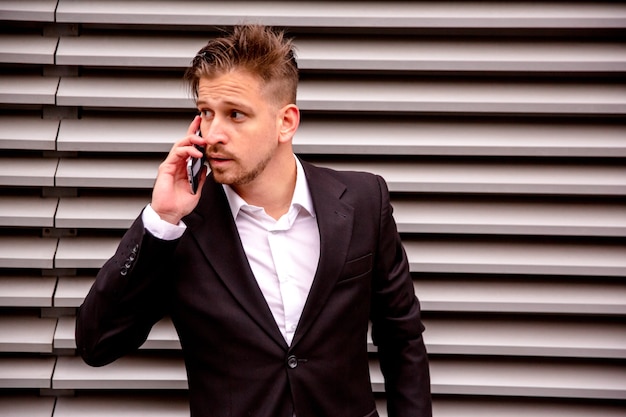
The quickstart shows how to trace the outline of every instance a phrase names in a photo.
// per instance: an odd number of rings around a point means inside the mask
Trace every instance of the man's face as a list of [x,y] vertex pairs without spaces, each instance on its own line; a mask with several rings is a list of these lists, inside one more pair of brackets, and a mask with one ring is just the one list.
[[206,152],[210,166],[216,181],[236,187],[249,184],[263,174],[267,165],[271,163],[279,143],[279,110],[266,95],[259,79],[244,71],[234,71],[211,78],[201,78],[198,87],[197,107],[202,117],[201,128],[202,136],[207,144]]

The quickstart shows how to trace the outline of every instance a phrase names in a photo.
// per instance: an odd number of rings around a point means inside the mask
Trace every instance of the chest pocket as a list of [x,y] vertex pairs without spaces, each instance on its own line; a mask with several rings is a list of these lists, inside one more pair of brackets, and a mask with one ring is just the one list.
[[372,268],[373,258],[373,254],[369,253],[365,255],[349,261],[345,264],[340,277],[339,280],[340,283],[350,280],[359,278],[366,275],[371,272]]

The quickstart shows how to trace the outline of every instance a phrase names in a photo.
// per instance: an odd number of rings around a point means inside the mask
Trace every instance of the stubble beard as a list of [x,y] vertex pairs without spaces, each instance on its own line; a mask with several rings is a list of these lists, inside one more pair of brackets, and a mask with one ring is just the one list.
[[215,181],[221,184],[232,186],[242,186],[250,183],[258,177],[267,167],[273,156],[272,154],[268,154],[253,167],[247,170],[241,167],[238,160],[234,159],[232,161],[236,164],[237,172],[228,172],[231,170],[211,167]]

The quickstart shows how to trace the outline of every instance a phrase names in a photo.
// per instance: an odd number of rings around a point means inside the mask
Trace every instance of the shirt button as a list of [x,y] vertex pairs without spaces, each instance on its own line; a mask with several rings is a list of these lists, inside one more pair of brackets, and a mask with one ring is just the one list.
[[289,368],[294,369],[298,366],[298,361],[296,356],[292,355],[287,358],[287,364]]

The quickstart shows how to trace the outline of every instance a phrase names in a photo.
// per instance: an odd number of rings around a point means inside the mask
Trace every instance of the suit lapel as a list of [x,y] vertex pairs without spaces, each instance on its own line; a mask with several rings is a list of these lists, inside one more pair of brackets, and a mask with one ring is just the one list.
[[346,190],[346,186],[321,170],[309,164],[302,162],[307,178],[317,218],[320,236],[320,257],[317,270],[295,335],[292,343],[292,347],[296,345],[303,335],[307,333],[308,328],[312,325],[323,308],[337,280],[345,262],[351,237],[354,220],[353,216],[354,208],[339,199]]
[[[190,233],[197,242],[206,258],[228,290],[250,316],[281,348],[286,349],[287,345],[277,326],[272,314],[251,270],[244,251],[222,187],[210,176],[205,184],[200,201],[196,209],[184,219]],[[316,319],[326,302],[337,280],[345,262],[354,222],[352,207],[340,200],[346,189],[345,185],[323,171],[302,161],[305,171],[317,217],[320,236],[320,257],[317,270],[296,333],[292,342],[293,348]]]
[[205,256],[221,280],[241,306],[260,327],[276,342],[283,348],[286,348],[286,343],[279,330],[269,308],[253,274],[244,251],[225,195],[222,186],[216,183],[210,174],[205,185],[198,205],[194,211],[184,219],[190,233],[197,242]]

